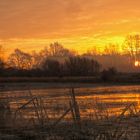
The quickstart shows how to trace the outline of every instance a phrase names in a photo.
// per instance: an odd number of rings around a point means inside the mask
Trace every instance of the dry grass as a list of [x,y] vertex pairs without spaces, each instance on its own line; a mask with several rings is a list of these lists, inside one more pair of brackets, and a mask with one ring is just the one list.
[[[43,98],[40,96],[33,95],[29,89],[26,94],[26,100],[19,105],[16,97],[12,100],[14,100],[15,104],[18,104],[14,109],[10,106],[11,101],[7,99],[0,99],[0,122],[1,126],[0,133],[0,139],[5,140],[91,140],[140,140],[140,114],[136,104],[132,103],[126,105],[119,115],[114,116],[110,116],[106,106],[97,99],[94,99],[94,106],[89,113],[89,116],[83,117],[81,111],[82,110],[80,101],[75,97],[74,89],[70,90],[70,95],[66,99],[68,100],[67,104],[63,106],[63,103],[59,106],[55,100],[57,106],[56,110],[53,105],[48,110],[47,105],[49,105],[45,103]],[[52,111],[56,113],[56,117],[53,113],[53,118],[50,114],[49,110],[54,110]],[[85,108],[89,106],[86,104]],[[61,102],[63,101],[58,101]]]

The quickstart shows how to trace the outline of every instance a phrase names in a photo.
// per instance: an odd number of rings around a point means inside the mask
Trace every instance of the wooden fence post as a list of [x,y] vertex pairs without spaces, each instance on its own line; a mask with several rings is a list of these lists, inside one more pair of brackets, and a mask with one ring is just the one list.
[[71,90],[70,97],[71,95],[71,100],[70,104],[71,108],[71,112],[73,117],[74,123],[76,123],[76,127],[77,125],[80,129],[81,127],[81,118],[78,104],[76,100],[74,89],[73,87]]

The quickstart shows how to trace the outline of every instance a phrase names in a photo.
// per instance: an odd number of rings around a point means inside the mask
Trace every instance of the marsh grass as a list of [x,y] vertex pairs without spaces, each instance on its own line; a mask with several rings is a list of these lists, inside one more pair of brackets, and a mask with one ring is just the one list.
[[[67,96],[64,100],[68,99],[66,103],[64,103],[64,108],[62,101],[57,102],[57,99],[54,100],[55,105],[56,103],[55,109],[51,102],[46,103],[43,98],[44,97],[34,95],[29,89],[26,94],[26,99],[23,103],[19,105],[16,97],[17,106],[13,110],[10,105],[10,101],[6,99],[0,99],[0,139],[5,140],[65,140],[140,140],[140,113],[137,104],[133,103],[128,104],[124,106],[123,110],[121,110],[119,114],[110,117],[110,112],[109,112],[107,104],[103,103],[100,99],[96,98],[90,103],[84,103],[84,107],[81,107],[81,102],[75,95],[74,89],[71,89],[68,98]],[[82,111],[86,108],[90,108],[90,111],[86,117],[82,115]],[[51,109],[56,115],[49,115]],[[49,103],[52,107],[48,109]]]

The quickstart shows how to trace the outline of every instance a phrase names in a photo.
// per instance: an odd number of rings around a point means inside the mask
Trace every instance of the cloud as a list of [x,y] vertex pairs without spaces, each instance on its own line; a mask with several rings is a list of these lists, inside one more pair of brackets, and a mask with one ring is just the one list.
[[113,23],[112,20],[116,20],[116,23],[123,23],[121,24],[127,23],[123,18],[128,18],[126,20],[130,20],[140,14],[139,8],[138,4],[140,4],[139,0],[123,0],[125,1],[117,0],[97,0],[99,1],[91,0],[38,0],[13,0],[15,1],[7,0],[0,0],[0,38],[18,38],[26,37],[24,38],[37,37],[51,37],[55,36],[57,31],[57,36],[58,36],[64,33],[65,37],[65,32],[70,33],[66,35],[70,35],[73,34],[77,35],[81,33],[81,32],[78,33],[78,29],[79,31],[83,28],[83,32],[87,32],[87,28],[91,28],[97,32],[99,27],[104,28],[109,23]]
[[[139,0],[79,0],[0,0],[0,39],[4,41],[4,40],[8,40],[16,38],[17,42],[21,39],[32,40],[34,37],[34,41],[39,39],[47,39],[52,41],[55,40],[61,40],[65,39],[64,43],[69,46],[67,42],[68,42],[74,46],[74,44],[80,46],[80,44],[86,44],[86,42],[91,46],[94,39],[92,40],[92,37],[98,40],[109,37],[118,36],[122,36],[127,34],[131,32],[140,32],[140,22],[139,18],[140,12],[139,8],[140,2]],[[22,43],[26,46],[27,44],[23,40]],[[81,37],[86,37],[85,39],[81,41]],[[81,43],[75,43],[78,41]],[[31,43],[35,44],[31,41],[30,45]],[[17,44],[11,45],[13,46]]]

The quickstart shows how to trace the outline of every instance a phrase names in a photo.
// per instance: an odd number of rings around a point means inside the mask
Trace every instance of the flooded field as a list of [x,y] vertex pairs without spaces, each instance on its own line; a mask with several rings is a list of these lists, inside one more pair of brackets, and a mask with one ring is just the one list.
[[[139,109],[140,105],[140,86],[132,86],[128,85],[130,86],[105,86],[97,87],[91,88],[93,87],[87,88],[76,88],[74,89],[76,98],[80,108],[81,117],[86,119],[92,115],[94,118],[94,113],[97,112],[103,112],[110,116],[119,115],[125,107],[131,103],[134,103]],[[18,108],[30,100],[30,93],[34,96],[42,98],[43,101],[49,117],[53,119],[58,117],[68,108],[70,99],[70,88],[66,88],[46,89],[24,89],[24,88],[21,90],[15,90],[5,91],[1,92],[1,98],[5,99],[6,101],[7,99],[10,104],[10,108],[14,110],[18,109]],[[30,103],[26,108],[26,116],[30,117],[34,117],[30,115],[33,115],[32,109]],[[70,118],[68,114],[66,118]]]
[[[56,122],[60,124],[67,123],[73,123],[74,119],[71,110],[70,106],[71,98],[71,88],[53,88],[35,89],[22,87],[20,91],[19,89],[13,90],[12,88],[7,90],[2,90],[0,95],[3,102],[8,104],[10,109],[11,117],[8,118],[8,125],[13,125],[13,122],[16,122],[14,126],[28,128],[29,125],[37,125],[37,123],[42,124],[46,126],[55,124]],[[136,85],[124,85],[122,86],[99,86],[79,88],[74,88],[73,90],[79,110],[80,116],[80,121],[83,122],[103,122],[107,120],[107,124],[108,126],[114,117],[115,119],[112,121],[117,122],[119,118],[124,117],[130,117],[135,114],[137,118],[139,118],[140,105],[140,86]],[[108,129],[108,127],[102,125],[102,130]],[[119,122],[118,123],[119,125],[123,125]],[[136,123],[140,121],[139,119],[138,119]],[[41,121],[45,119],[45,122]],[[127,122],[123,127],[126,126]],[[4,112],[6,117],[6,112]],[[12,123],[10,122],[12,119]],[[113,124],[112,126],[114,126],[114,122]],[[118,130],[118,125],[117,128]],[[110,125],[109,128],[110,129]]]

